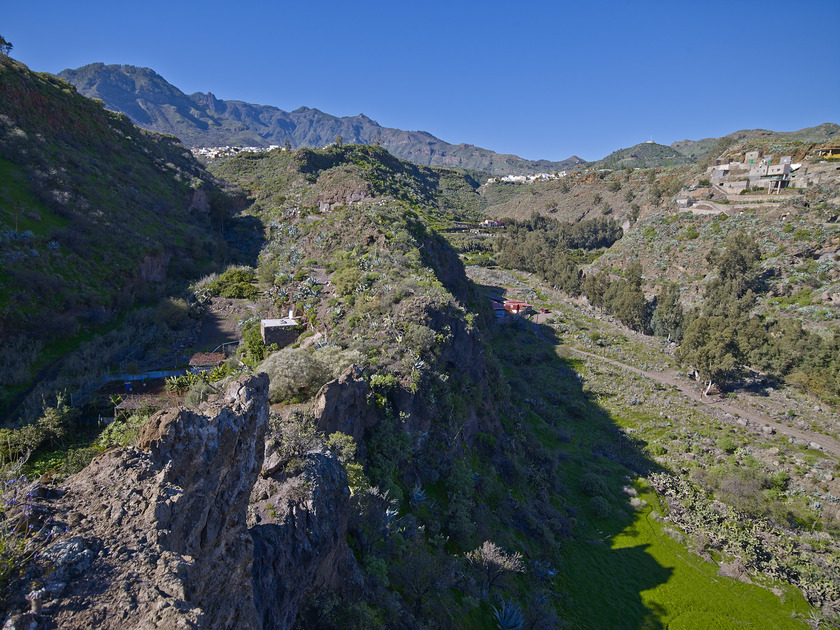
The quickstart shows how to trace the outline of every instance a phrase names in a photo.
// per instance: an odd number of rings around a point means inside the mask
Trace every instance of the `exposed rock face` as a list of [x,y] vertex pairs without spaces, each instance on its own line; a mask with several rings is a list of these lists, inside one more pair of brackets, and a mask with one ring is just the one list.
[[55,524],[48,543],[2,603],[9,612],[3,630],[46,628],[222,628],[251,629],[292,627],[302,598],[314,587],[340,588],[355,582],[356,564],[346,542],[350,498],[344,469],[333,454],[315,443],[293,475],[287,474],[282,456],[273,452],[265,459],[268,418],[268,377],[263,374],[234,380],[223,395],[202,405],[198,412],[177,408],[156,413],[143,428],[137,448],[115,449],[102,454],[60,488],[50,490],[36,483],[29,492],[35,501],[30,507],[43,523],[50,517]]
[[328,435],[337,431],[353,436],[356,445],[363,445],[364,431],[378,422],[378,416],[368,403],[369,387],[363,378],[361,369],[353,364],[337,379],[329,382],[322,386],[314,400],[312,410],[317,422],[318,429]]
[[210,200],[206,191],[202,189],[196,189],[193,193],[188,209],[189,213],[194,211],[198,212],[207,213],[210,211]]
[[166,278],[168,265],[171,259],[171,254],[167,253],[157,255],[147,255],[140,261],[139,270],[139,280],[145,282],[163,282]]
[[[252,582],[253,542],[246,525],[246,506],[262,464],[265,431],[268,417],[267,376],[244,377],[230,384],[224,396],[202,406],[201,411],[171,410],[155,414],[142,433],[141,447],[108,451],[64,484],[61,495],[46,505],[58,523],[66,523],[69,532],[44,550],[41,561],[34,563],[27,578],[43,588],[27,595],[30,602],[36,594],[41,614],[9,619],[8,627],[28,627],[33,620],[37,627],[86,628],[115,628],[260,627],[254,602]],[[21,593],[16,604],[24,606]]]
[[316,449],[305,455],[302,474],[289,477],[278,471],[260,478],[255,485],[248,520],[257,524],[250,529],[255,549],[253,569],[254,596],[262,628],[288,628],[292,626],[302,598],[309,590],[323,587],[337,590],[354,581],[355,561],[346,542],[350,495],[344,470],[336,457],[328,451]]

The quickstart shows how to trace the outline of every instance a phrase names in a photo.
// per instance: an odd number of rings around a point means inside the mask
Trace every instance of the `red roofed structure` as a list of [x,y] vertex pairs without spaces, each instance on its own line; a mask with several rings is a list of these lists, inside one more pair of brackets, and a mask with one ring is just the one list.
[[504,303],[505,310],[512,314],[517,315],[523,315],[527,313],[532,307],[529,303],[519,300],[506,300]]

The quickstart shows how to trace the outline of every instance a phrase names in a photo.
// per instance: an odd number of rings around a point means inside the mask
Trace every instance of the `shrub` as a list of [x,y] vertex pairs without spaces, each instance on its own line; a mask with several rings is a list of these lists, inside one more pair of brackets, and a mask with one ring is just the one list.
[[342,296],[351,295],[362,280],[363,274],[356,266],[344,267],[334,274],[332,278],[332,283],[335,287],[337,293]]
[[716,444],[717,448],[729,454],[733,453],[738,447],[738,444],[731,438],[727,436],[724,436],[717,439]]
[[97,449],[102,450],[113,447],[123,447],[136,444],[140,431],[150,417],[150,413],[138,412],[122,419],[116,419],[110,424],[105,429],[100,435],[94,445]]
[[356,445],[353,437],[341,432],[334,432],[328,436],[326,443],[328,448],[338,457],[342,464],[347,475],[348,485],[352,494],[367,487],[368,483],[361,464],[356,461]]
[[258,290],[254,284],[256,277],[254,270],[249,267],[230,267],[222,274],[217,278],[206,285],[207,290],[213,295],[227,298],[248,299],[255,299],[258,295]]
[[605,482],[601,477],[593,473],[586,473],[581,479],[579,486],[582,493],[588,496],[593,497],[599,496],[603,497],[608,495],[609,491]]
[[0,429],[0,459],[5,462],[23,457],[43,447],[63,444],[64,438],[69,434],[76,419],[80,413],[78,409],[71,408],[64,403],[64,399],[60,396],[55,407],[47,407],[36,421],[16,429]]
[[479,572],[483,583],[482,589],[485,595],[490,592],[495,585],[506,575],[517,573],[524,573],[525,567],[522,556],[519,552],[509,553],[491,541],[485,541],[480,547],[465,554],[467,562]]
[[591,498],[589,504],[592,511],[595,516],[600,519],[606,518],[611,513],[611,508],[608,501],[603,496],[596,496]]
[[100,453],[101,449],[94,447],[70,449],[66,455],[66,459],[61,472],[66,475],[72,475],[77,473],[86,467],[96,455]]
[[305,456],[314,448],[323,441],[323,435],[318,431],[314,417],[298,412],[294,412],[283,422],[277,417],[271,417],[269,424],[270,433],[268,439],[273,442],[283,462],[283,471],[289,475],[297,474],[302,468]]
[[154,320],[173,330],[178,330],[183,329],[189,326],[191,322],[189,306],[185,300],[180,298],[167,298],[159,303],[154,312]]
[[436,344],[436,334],[434,330],[421,324],[408,323],[405,330],[404,338],[405,346],[413,350],[419,355],[427,359],[433,354],[433,350]]
[[659,444],[651,444],[648,448],[648,450],[653,457],[659,457],[663,456],[667,453],[667,449],[663,445]]
[[267,373],[270,379],[269,396],[272,402],[303,400],[315,394],[320,387],[329,381],[336,378],[351,364],[361,362],[363,358],[359,351],[341,349],[337,346],[326,346],[314,351],[298,348],[284,348],[272,354],[259,366],[259,370]]
[[185,405],[192,408],[197,408],[211,396],[218,393],[218,390],[204,380],[197,380],[189,389],[186,394],[184,400]]
[[261,361],[265,358],[267,349],[262,339],[260,327],[256,320],[247,325],[243,330],[242,343],[248,358],[252,362],[256,362]]

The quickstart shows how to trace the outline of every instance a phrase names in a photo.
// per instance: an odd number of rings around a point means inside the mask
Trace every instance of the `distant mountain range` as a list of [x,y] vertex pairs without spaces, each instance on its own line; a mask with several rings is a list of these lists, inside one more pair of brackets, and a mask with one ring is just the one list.
[[[75,69],[63,70],[58,76],[72,84],[84,95],[102,100],[109,109],[127,114],[135,124],[146,129],[176,136],[188,147],[289,145],[293,148],[326,146],[340,136],[345,143],[381,145],[396,157],[426,166],[458,167],[497,175],[528,174],[566,170],[587,163],[576,155],[562,161],[529,160],[513,155],[501,154],[469,144],[450,144],[424,131],[409,131],[381,126],[366,115],[336,117],[314,108],[302,107],[290,112],[272,106],[222,100],[209,93],[186,94],[152,70],[128,65],[109,65],[94,63]],[[719,155],[728,149],[747,144],[784,151],[803,143],[822,143],[840,137],[840,126],[831,122],[792,132],[777,132],[760,129],[737,131],[722,137],[677,141],[668,146],[648,142],[617,151],[590,165],[600,168],[652,168],[692,163],[712,153]]]
[[289,113],[276,107],[217,99],[212,93],[185,94],[151,69],[131,66],[94,63],[75,69],[63,70],[58,76],[72,84],[84,95],[102,100],[108,109],[125,113],[140,127],[177,136],[186,146],[255,146],[284,145],[288,142],[293,147],[322,147],[333,142],[339,134],[345,143],[380,144],[395,156],[422,165],[434,165],[479,170],[496,175],[553,172],[567,169],[586,162],[575,156],[559,162],[544,160],[527,160],[514,155],[501,154],[468,144],[450,144],[424,131],[407,131],[382,126],[363,114],[350,117],[338,117],[304,106]]

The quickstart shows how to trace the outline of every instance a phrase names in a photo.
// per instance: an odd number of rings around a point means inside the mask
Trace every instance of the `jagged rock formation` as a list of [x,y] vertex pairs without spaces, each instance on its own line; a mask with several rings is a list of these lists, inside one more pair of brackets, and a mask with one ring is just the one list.
[[362,580],[355,576],[355,560],[346,543],[350,496],[345,473],[338,459],[326,450],[317,447],[305,456],[302,474],[288,476],[278,470],[270,473],[264,469],[253,490],[248,520],[256,523],[250,530],[254,545],[253,582],[257,609],[262,628],[288,628],[292,626],[302,598],[311,589],[324,588],[337,589]]
[[[3,628],[286,628],[293,622],[299,602],[310,586],[337,586],[353,566],[345,540],[349,495],[343,469],[331,453],[319,451],[309,454],[301,476],[285,478],[278,472],[262,476],[268,409],[268,378],[263,374],[234,380],[224,394],[194,410],[176,409],[155,413],[143,430],[137,447],[107,451],[56,490],[35,484],[33,511],[53,523],[50,543],[11,590],[3,605],[11,612]],[[246,515],[252,495],[262,501],[250,514],[255,527],[249,530]]]

